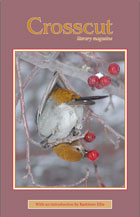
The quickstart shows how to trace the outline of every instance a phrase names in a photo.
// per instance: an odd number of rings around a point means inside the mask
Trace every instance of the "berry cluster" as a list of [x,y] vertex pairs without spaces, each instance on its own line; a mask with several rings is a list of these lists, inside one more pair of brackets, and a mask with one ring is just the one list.
[[[99,155],[100,154],[96,151],[98,150],[90,150],[87,154],[87,158],[91,161],[93,162],[98,159]],[[88,142],[92,142],[96,137],[94,133],[95,132],[89,132],[85,135],[84,140]]]
[[90,76],[88,79],[88,85],[92,87],[96,87],[97,89],[101,89],[106,86],[108,86],[111,82],[111,78],[108,76],[102,76],[100,79],[99,77],[95,75],[96,76]]
[[[100,79],[99,76],[95,75],[92,76],[91,75],[88,79],[88,84],[90,87],[94,87],[98,89],[102,89],[102,88],[107,86],[110,85],[111,81],[111,78],[108,76],[102,76]],[[114,63],[113,63],[111,64],[110,64],[108,68],[108,72],[112,75],[118,75],[118,74],[120,70],[120,66],[118,64]]]
[[[102,75],[104,76],[99,77],[99,76],[97,73],[96,75],[90,76],[88,79],[88,84],[90,87],[94,87],[98,89],[101,89],[106,86],[110,85],[111,81],[111,78],[108,76]],[[108,68],[108,72],[112,75],[118,75],[118,74],[120,70],[120,66],[118,64],[114,63],[113,63],[111,64],[110,64]],[[97,150],[90,150],[87,154],[87,158],[91,161],[93,162],[99,158],[99,154]],[[94,133],[92,132],[88,132],[85,136],[85,141],[90,142],[92,142],[96,137]],[[101,187],[105,187],[105,186],[102,182]]]

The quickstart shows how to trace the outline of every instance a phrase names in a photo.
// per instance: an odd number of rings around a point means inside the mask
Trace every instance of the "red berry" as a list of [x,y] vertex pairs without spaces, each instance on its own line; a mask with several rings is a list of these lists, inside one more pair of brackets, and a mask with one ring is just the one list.
[[85,139],[87,142],[92,142],[96,137],[94,133],[92,132],[88,132],[85,136],[84,140]]
[[92,87],[98,84],[99,82],[99,78],[96,76],[90,76],[88,79],[88,84],[91,88]]
[[99,154],[96,150],[92,150],[87,153],[87,158],[91,161],[93,162],[98,159],[99,155]]
[[108,86],[111,82],[111,78],[108,76],[104,76],[100,78],[100,84],[103,86]]
[[104,86],[100,83],[98,83],[98,84],[94,86],[98,89],[102,89],[103,87]]
[[113,75],[117,75],[118,74],[120,70],[120,66],[118,64],[114,63],[113,63],[111,64],[110,64],[108,68],[108,72]]

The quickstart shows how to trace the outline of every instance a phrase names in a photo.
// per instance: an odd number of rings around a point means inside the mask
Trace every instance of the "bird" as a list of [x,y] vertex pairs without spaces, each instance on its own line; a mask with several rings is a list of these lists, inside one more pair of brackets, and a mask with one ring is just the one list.
[[73,143],[61,143],[53,147],[53,151],[55,152],[58,157],[66,161],[73,162],[77,162],[83,159],[87,155],[88,151],[82,146],[78,140],[76,141],[71,142]]
[[41,143],[41,145],[45,148],[46,144],[53,143],[61,141],[71,135],[72,137],[78,135],[81,131],[83,127],[83,119],[85,114],[84,111],[84,107],[87,105],[93,105],[95,102],[95,100],[102,99],[107,97],[109,96],[91,96],[81,97],[80,95],[73,91],[66,88],[62,88],[57,85],[56,85],[54,89],[52,90],[47,98],[47,99],[43,104],[43,108],[39,114],[38,112],[37,125],[37,126],[39,134],[43,139]]

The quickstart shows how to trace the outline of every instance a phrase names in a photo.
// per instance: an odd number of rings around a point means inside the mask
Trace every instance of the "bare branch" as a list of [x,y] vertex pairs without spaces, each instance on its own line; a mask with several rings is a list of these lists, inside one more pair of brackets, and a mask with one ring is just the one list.
[[118,138],[122,139],[123,141],[125,139],[124,136],[123,136],[114,130],[114,129],[104,122],[105,121],[101,119],[100,116],[99,116],[96,114],[90,109],[91,113],[90,113],[93,117],[97,118],[98,121],[106,128]]
[[98,171],[98,167],[96,163],[93,164],[95,169],[95,174],[97,181],[99,187],[105,187],[105,185],[102,181],[102,177],[99,175]]
[[[63,187],[73,187],[78,186],[83,183],[85,182],[86,184],[89,176],[89,170],[87,166],[86,168],[86,173],[85,177],[76,182],[76,183],[68,185],[61,185],[62,188]],[[60,187],[60,186],[52,186],[55,187]]]
[[[35,66],[31,73],[27,79],[24,83],[22,87],[22,90],[26,88],[30,83],[35,76],[39,71],[39,68]],[[20,94],[18,94],[18,96],[16,98],[16,105],[17,105],[20,98]]]
[[47,186],[43,185],[45,186],[38,184],[35,183],[34,185],[35,187],[46,188],[56,188],[65,187],[66,188],[71,187],[75,187],[80,185],[85,182],[86,188],[87,186],[87,182],[89,175],[89,170],[87,166],[86,168],[86,174],[84,178],[82,178],[78,181],[72,184],[68,185],[63,185],[63,183],[60,187],[60,185],[53,186],[49,186],[45,185]]
[[[17,56],[18,56],[23,60],[41,68],[47,68],[51,71],[53,72],[57,71],[61,71],[62,73],[71,77],[76,77],[85,82],[86,84],[88,79],[90,75],[91,77],[91,73],[87,72],[87,71],[74,66],[69,65],[61,62],[58,60],[53,60],[53,61],[48,58],[46,59],[44,55],[42,55],[38,52],[16,52]],[[112,84],[109,86],[104,88],[111,93],[109,94],[115,95],[121,98],[124,98],[124,87],[122,82],[122,84],[118,89],[118,86],[113,86]]]
[[[52,143],[48,143],[45,148],[47,150],[59,144],[64,143],[72,143],[74,141],[80,140],[84,138],[87,132],[86,130],[83,134],[80,134],[76,136],[71,136],[71,135],[66,138],[59,140],[55,141],[57,142]],[[39,147],[41,147],[41,144],[38,142],[37,142],[31,138],[29,138],[30,142],[35,145]]]
[[18,57],[16,60],[16,67],[18,80],[19,92],[20,95],[21,109],[23,122],[26,135],[27,140],[26,145],[26,164],[27,174],[26,179],[29,176],[31,178],[32,184],[36,184],[35,183],[32,173],[30,163],[30,148],[29,139],[30,139],[28,126],[26,118],[26,114],[25,110],[24,99],[22,87],[21,77],[20,70],[20,63]]

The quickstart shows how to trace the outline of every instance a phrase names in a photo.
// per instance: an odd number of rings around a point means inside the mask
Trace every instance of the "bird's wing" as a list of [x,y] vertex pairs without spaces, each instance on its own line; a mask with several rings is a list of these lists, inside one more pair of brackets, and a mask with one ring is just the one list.
[[45,105],[47,100],[48,99],[50,94],[54,87],[57,81],[59,76],[58,73],[55,73],[51,81],[50,82],[50,83],[47,88],[44,94],[38,109],[36,117],[36,122],[38,123],[39,116],[40,116],[43,111]]

